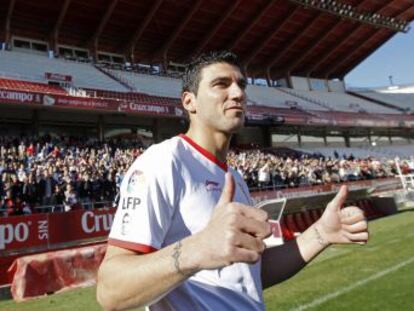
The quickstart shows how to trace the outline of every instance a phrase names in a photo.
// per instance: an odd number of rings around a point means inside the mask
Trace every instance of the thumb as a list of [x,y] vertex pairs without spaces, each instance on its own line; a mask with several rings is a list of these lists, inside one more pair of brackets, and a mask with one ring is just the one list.
[[234,196],[235,190],[235,184],[234,179],[231,173],[228,171],[225,175],[225,180],[222,192],[219,200],[218,205],[223,205],[232,201]]
[[342,207],[346,200],[348,193],[348,188],[346,185],[342,185],[339,191],[331,202],[330,201],[329,207],[338,210]]

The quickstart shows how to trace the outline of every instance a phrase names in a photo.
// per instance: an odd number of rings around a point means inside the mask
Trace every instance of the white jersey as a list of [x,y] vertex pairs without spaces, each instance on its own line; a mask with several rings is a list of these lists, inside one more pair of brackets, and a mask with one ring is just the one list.
[[[210,153],[198,145],[183,134],[151,147],[132,164],[122,181],[120,201],[109,237],[108,244],[144,253],[152,252],[167,246],[198,232],[206,227],[222,192],[227,165],[221,162]],[[153,311],[164,310],[264,310],[259,262],[254,264],[237,263],[221,269],[199,271],[148,308]],[[241,176],[231,168],[230,170],[235,180],[236,187],[234,201],[252,205],[247,186]]]

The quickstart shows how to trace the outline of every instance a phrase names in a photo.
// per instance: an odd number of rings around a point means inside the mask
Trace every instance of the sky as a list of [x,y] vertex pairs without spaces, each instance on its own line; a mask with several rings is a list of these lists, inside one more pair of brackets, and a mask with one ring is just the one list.
[[347,87],[367,87],[390,86],[390,81],[389,76],[392,76],[393,85],[409,84],[414,85],[414,22],[412,22],[410,31],[407,33],[399,33],[395,35],[349,73],[345,78]]

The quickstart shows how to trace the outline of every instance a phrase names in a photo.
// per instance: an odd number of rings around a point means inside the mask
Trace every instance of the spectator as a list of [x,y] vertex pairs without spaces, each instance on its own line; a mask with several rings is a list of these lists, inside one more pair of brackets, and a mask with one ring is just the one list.
[[51,199],[51,205],[54,206],[54,210],[64,211],[64,206],[65,196],[61,188],[58,184],[55,184],[53,193]]
[[54,186],[56,182],[55,181],[50,174],[48,169],[43,170],[43,177],[39,182],[39,188],[38,193],[41,199],[41,204],[45,206],[50,205],[51,203],[51,199],[53,191]]
[[76,192],[73,188],[71,184],[70,183],[66,185],[66,190],[64,193],[64,210],[67,211],[79,209],[80,207],[78,196]]

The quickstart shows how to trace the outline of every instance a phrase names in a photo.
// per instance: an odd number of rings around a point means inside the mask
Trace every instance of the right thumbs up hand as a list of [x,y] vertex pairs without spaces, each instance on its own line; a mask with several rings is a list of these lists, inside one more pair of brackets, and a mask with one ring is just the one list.
[[271,231],[270,224],[267,222],[268,216],[266,212],[241,203],[233,202],[235,190],[235,183],[232,175],[228,172],[225,177],[225,181],[222,193],[209,222],[205,229],[194,236],[199,250],[195,255],[201,256],[198,260],[200,269],[214,269],[224,267],[236,262],[240,262],[253,263],[259,260],[261,255],[265,249],[264,239],[271,235]]

